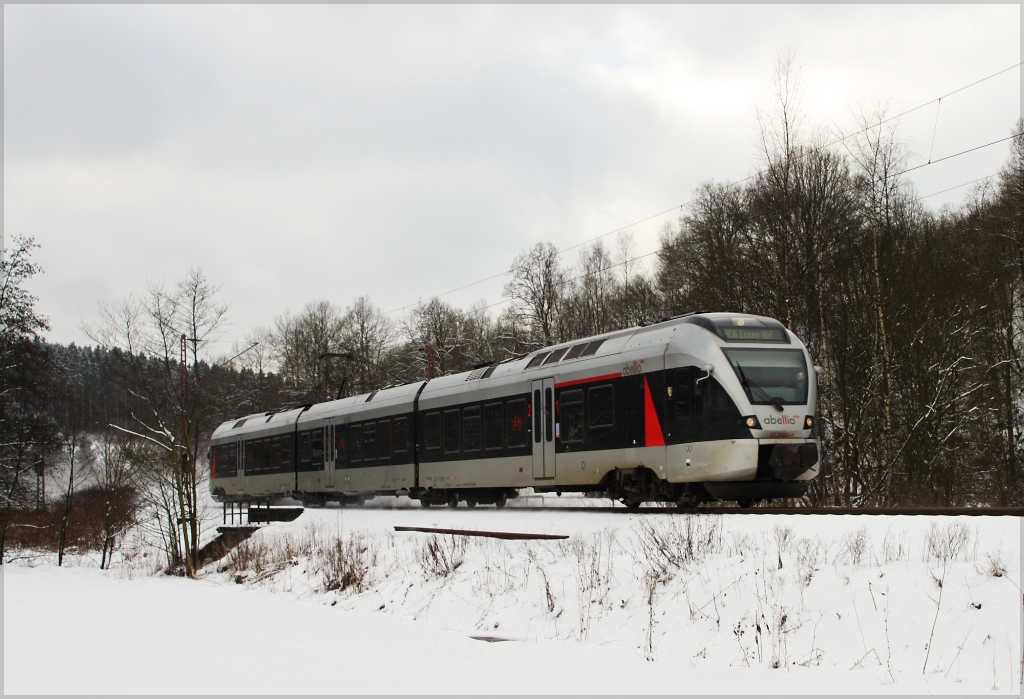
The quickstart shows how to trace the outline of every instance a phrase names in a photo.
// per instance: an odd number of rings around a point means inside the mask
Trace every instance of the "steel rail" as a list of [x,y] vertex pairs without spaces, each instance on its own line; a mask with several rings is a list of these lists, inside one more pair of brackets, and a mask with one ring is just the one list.
[[997,516],[1024,517],[1024,507],[888,507],[753,507],[749,508],[729,507],[709,507],[681,508],[673,506],[631,508],[616,506],[578,507],[514,507],[510,506],[504,510],[553,512],[639,514],[699,514],[784,515],[925,516]]

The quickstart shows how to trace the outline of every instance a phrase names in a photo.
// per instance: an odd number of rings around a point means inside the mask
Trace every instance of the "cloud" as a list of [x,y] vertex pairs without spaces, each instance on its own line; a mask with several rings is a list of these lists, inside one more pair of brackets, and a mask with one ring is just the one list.
[[[850,104],[868,95],[895,96],[897,108],[908,108],[1020,59],[1019,6],[534,6],[84,6],[14,5],[5,7],[5,231],[37,236],[45,274],[33,283],[58,340],[82,339],[77,323],[100,298],[142,289],[147,278],[176,279],[190,266],[202,265],[232,303],[238,335],[316,297],[346,305],[363,293],[388,310],[500,271],[519,253],[542,239],[565,247],[687,201],[700,181],[741,179],[757,165],[753,105],[764,93],[775,52],[794,42],[807,80],[809,124],[843,122]],[[943,105],[935,148],[948,150],[1005,135],[1019,113],[1019,71]],[[904,120],[913,149],[928,152],[935,114],[924,110]],[[658,231],[675,212],[635,227],[638,254],[656,248]],[[501,296],[501,279],[445,298],[460,305]],[[995,154],[971,166],[994,171],[1006,154]],[[946,170],[934,183],[950,187],[961,174]]]

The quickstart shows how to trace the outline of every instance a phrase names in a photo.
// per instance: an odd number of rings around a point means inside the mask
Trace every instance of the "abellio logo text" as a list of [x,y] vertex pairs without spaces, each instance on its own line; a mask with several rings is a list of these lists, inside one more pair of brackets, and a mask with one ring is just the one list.
[[632,376],[643,372],[644,370],[643,366],[644,360],[642,359],[638,362],[634,361],[629,365],[623,366],[621,373],[622,376]]
[[800,415],[789,415],[773,416],[769,415],[761,420],[766,425],[795,425],[799,423]]

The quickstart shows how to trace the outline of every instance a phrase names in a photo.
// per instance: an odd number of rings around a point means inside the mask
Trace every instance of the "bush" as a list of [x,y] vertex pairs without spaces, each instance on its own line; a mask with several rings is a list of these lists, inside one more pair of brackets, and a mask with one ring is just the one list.
[[418,553],[418,559],[424,570],[429,576],[437,578],[445,578],[452,574],[463,564],[467,547],[466,538],[450,535],[439,537],[433,534],[425,543]]
[[[90,486],[75,493],[69,515],[66,545],[69,549],[73,547],[81,551],[100,551],[103,547],[106,531],[118,537],[134,524],[140,500],[138,491],[130,487],[107,489],[100,486]],[[51,503],[47,510],[16,510],[11,512],[11,520],[6,537],[6,547],[12,551],[28,549],[56,552],[61,522],[64,515],[63,502]]]

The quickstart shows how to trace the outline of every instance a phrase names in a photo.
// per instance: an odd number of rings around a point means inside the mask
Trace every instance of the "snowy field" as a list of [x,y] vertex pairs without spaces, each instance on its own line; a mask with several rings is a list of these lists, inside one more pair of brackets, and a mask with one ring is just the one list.
[[[199,581],[153,574],[158,555],[129,549],[112,570],[100,571],[88,555],[59,570],[47,556],[25,556],[4,566],[4,693],[311,693],[858,694],[1020,694],[1022,665],[1021,520],[1016,518],[658,515],[532,511],[520,507],[463,509],[386,508],[372,503],[365,508],[308,510],[296,522],[267,525],[223,561],[208,565]],[[513,541],[395,532],[394,525],[569,535],[565,540]]]

